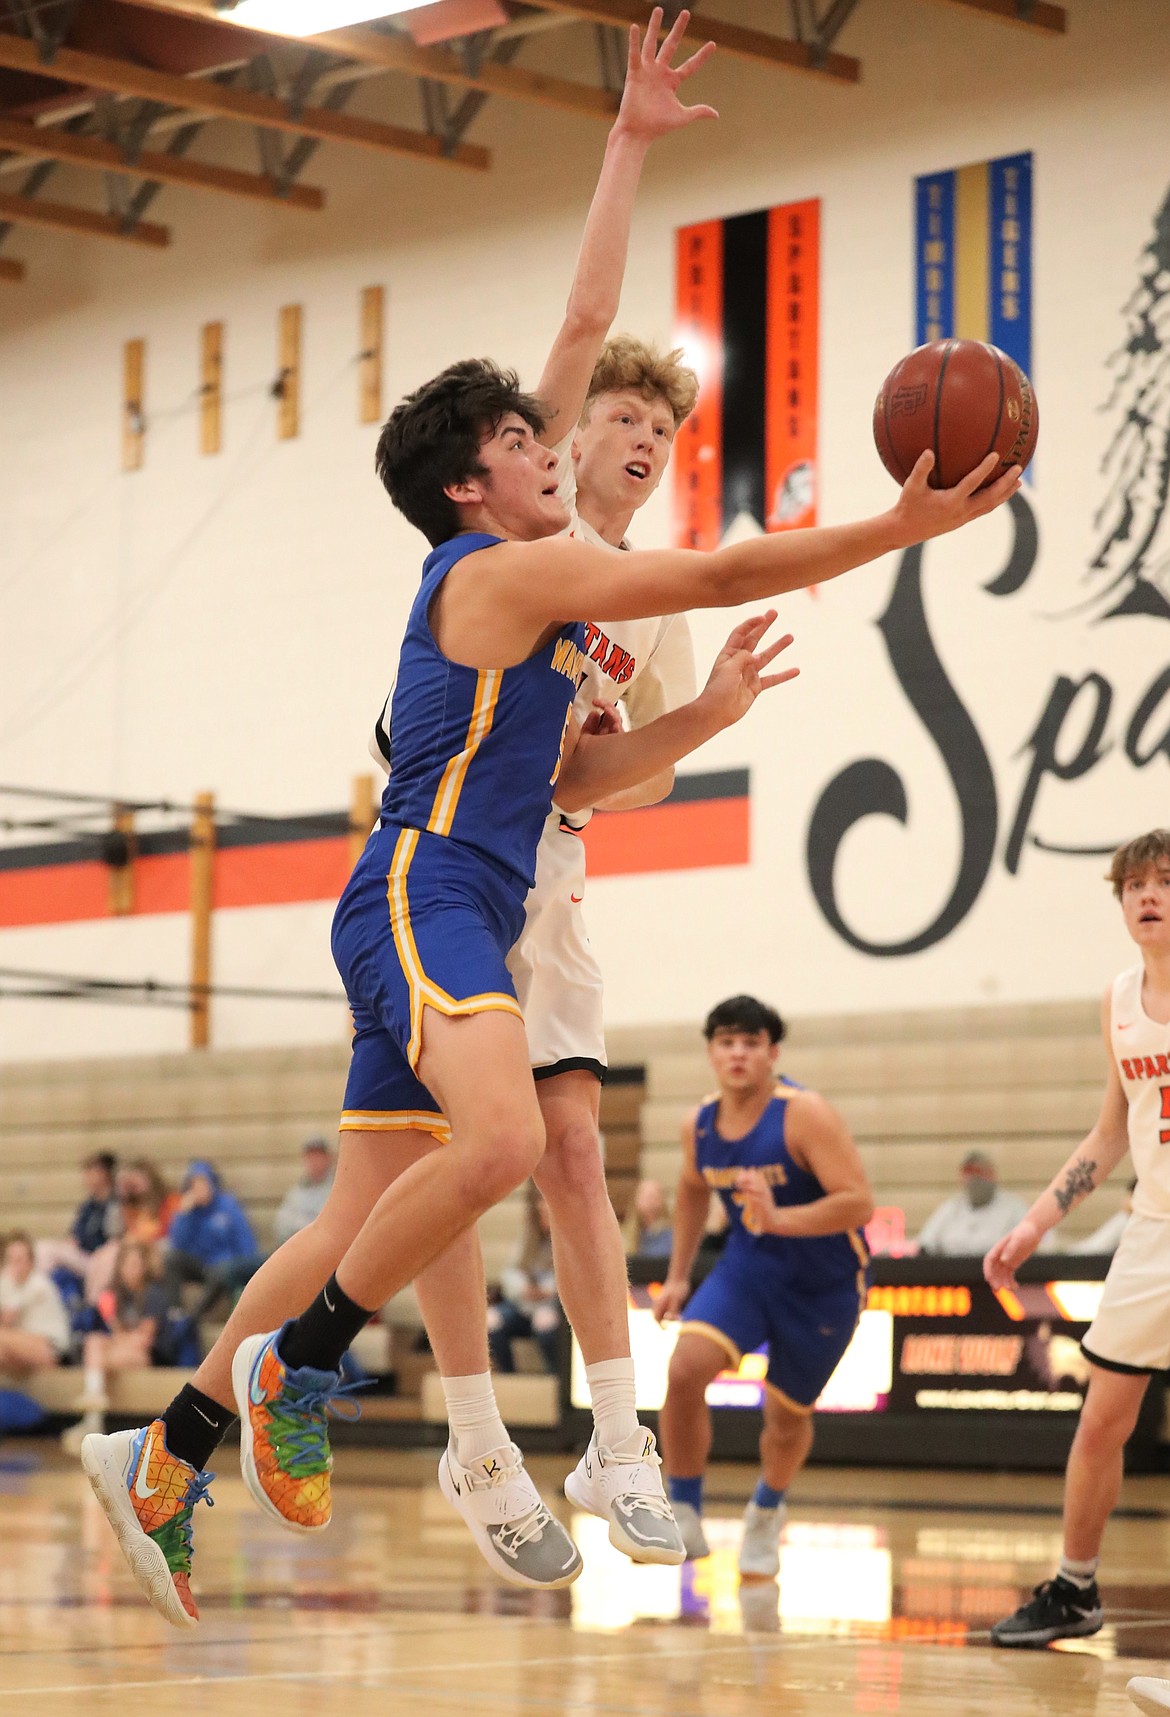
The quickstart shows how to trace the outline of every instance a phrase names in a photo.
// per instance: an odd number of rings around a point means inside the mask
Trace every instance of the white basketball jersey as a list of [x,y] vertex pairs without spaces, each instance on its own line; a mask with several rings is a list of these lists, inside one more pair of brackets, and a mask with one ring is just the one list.
[[[604,622],[585,622],[584,652],[588,663],[573,711],[581,722],[591,713],[595,698],[623,704],[631,727],[641,727],[694,698],[696,692],[693,644],[685,615]],[[570,435],[554,448],[558,463],[558,493],[571,511],[567,534],[592,545],[613,550],[594,528],[579,516],[576,504],[576,486]],[[583,827],[591,813],[579,812],[572,817],[574,827]]]
[[1128,1139],[1137,1185],[1133,1200],[1134,1211],[1140,1215],[1170,1219],[1170,1024],[1158,1024],[1145,1013],[1142,1003],[1144,968],[1139,965],[1114,979],[1111,1002],[1111,1043],[1128,1105]]

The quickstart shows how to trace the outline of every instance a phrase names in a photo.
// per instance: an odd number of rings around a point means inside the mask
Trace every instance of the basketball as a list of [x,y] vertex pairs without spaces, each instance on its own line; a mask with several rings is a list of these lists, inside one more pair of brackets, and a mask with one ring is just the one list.
[[992,483],[1012,465],[1027,466],[1035,452],[1038,430],[1038,404],[1029,379],[1009,356],[991,344],[969,339],[947,339],[922,345],[900,360],[888,374],[875,403],[873,425],[876,447],[886,469],[899,485],[905,482],[923,450],[933,450],[935,462],[928,481],[933,488],[951,488],[994,451],[1000,461],[982,487]]

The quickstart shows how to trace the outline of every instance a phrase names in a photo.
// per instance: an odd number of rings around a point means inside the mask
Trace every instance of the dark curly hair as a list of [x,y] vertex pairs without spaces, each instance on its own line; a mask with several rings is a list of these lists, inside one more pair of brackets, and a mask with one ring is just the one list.
[[459,509],[444,492],[446,487],[486,473],[479,456],[484,436],[492,433],[506,414],[516,413],[540,436],[546,421],[545,409],[535,397],[521,391],[516,372],[503,369],[489,359],[466,359],[452,365],[402,400],[390,415],[379,436],[375,462],[376,472],[398,510],[437,547],[460,530]]
[[740,1031],[750,1033],[766,1032],[774,1045],[780,1043],[786,1035],[786,1026],[780,1015],[768,1005],[748,995],[738,995],[722,1002],[712,1009],[704,1023],[704,1035],[709,1041],[718,1030]]

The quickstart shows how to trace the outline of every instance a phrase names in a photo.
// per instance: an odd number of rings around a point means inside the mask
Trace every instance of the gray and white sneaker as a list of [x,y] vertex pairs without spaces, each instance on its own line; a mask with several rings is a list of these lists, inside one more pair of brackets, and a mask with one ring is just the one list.
[[779,1540],[786,1512],[783,1504],[773,1508],[765,1508],[750,1500],[744,1514],[744,1527],[738,1561],[738,1570],[741,1578],[771,1580],[778,1576],[780,1564]]
[[1165,1713],[1170,1712],[1170,1680],[1145,1676],[1132,1677],[1127,1683],[1126,1691],[1133,1704],[1148,1717],[1164,1717]]
[[676,1521],[682,1537],[688,1562],[702,1560],[710,1555],[710,1549],[704,1534],[701,1516],[693,1506],[687,1503],[676,1502],[672,1505]]
[[439,1462],[439,1483],[443,1496],[464,1519],[488,1565],[507,1582],[531,1588],[556,1589],[567,1586],[578,1577],[583,1567],[580,1555],[564,1527],[549,1512],[525,1468],[521,1452],[515,1444],[506,1444],[462,1466],[451,1442]]
[[581,1460],[565,1482],[565,1496],[577,1507],[609,1522],[609,1542],[636,1562],[677,1566],[687,1559],[686,1547],[662,1483],[654,1434],[640,1426],[638,1432],[613,1448],[599,1445],[595,1431]]

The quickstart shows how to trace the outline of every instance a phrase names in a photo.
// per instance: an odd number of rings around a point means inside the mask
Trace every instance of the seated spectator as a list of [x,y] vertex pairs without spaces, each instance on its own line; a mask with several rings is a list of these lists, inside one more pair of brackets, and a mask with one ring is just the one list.
[[1067,1249],[1074,1254],[1101,1256],[1111,1255],[1116,1251],[1132,1210],[1134,1193],[1137,1185],[1136,1179],[1130,1179],[1120,1208],[1090,1235]]
[[633,1255],[644,1257],[669,1258],[672,1250],[673,1234],[667,1202],[660,1183],[652,1179],[644,1179],[637,1185],[634,1201],[634,1226],[631,1250]]
[[971,1150],[960,1164],[960,1190],[932,1212],[918,1237],[918,1252],[943,1256],[983,1256],[992,1245],[1010,1231],[1027,1211],[1027,1205],[1021,1197],[999,1187],[995,1164],[985,1152]]
[[332,1186],[334,1166],[333,1154],[326,1140],[319,1136],[311,1136],[302,1146],[303,1173],[300,1180],[286,1194],[274,1219],[273,1238],[274,1247],[278,1247],[294,1234],[306,1227],[320,1215]]
[[547,1372],[558,1370],[562,1312],[556,1292],[549,1213],[545,1200],[529,1185],[524,1237],[517,1265],[505,1269],[501,1275],[501,1299],[488,1310],[489,1351],[496,1371],[511,1373],[517,1369],[512,1344],[518,1338],[532,1338],[539,1346]]
[[145,1159],[138,1159],[119,1169],[115,1182],[122,1218],[123,1236],[148,1245],[163,1238],[167,1235],[180,1203],[179,1195],[170,1188],[155,1164]]
[[24,1374],[56,1366],[68,1355],[71,1339],[69,1318],[62,1296],[51,1278],[35,1266],[33,1241],[25,1232],[12,1233],[5,1243],[0,1277],[0,1372]]
[[98,1307],[106,1328],[86,1335],[83,1348],[84,1390],[76,1405],[83,1413],[82,1419],[63,1433],[62,1443],[68,1452],[78,1453],[83,1436],[104,1431],[104,1416],[109,1406],[107,1380],[110,1374],[166,1362],[157,1345],[166,1328],[166,1297],[159,1280],[159,1261],[153,1245],[126,1239],[119,1245],[112,1286],[102,1296]]
[[[179,1195],[169,1188],[156,1166],[146,1159],[138,1159],[119,1168],[114,1179],[120,1217],[121,1237],[151,1245],[165,1237],[179,1205]],[[84,1286],[86,1304],[94,1307],[112,1284],[118,1253],[118,1242],[112,1241],[92,1254],[85,1272]]]
[[221,1185],[218,1173],[210,1161],[192,1160],[183,1183],[179,1205],[169,1231],[169,1245],[164,1264],[164,1283],[168,1305],[178,1305],[184,1282],[200,1283],[202,1291],[188,1310],[188,1321],[193,1327],[224,1297],[234,1298],[263,1261],[252,1228],[238,1200]]
[[108,1152],[97,1152],[85,1159],[81,1167],[86,1196],[76,1212],[68,1239],[38,1241],[35,1247],[36,1269],[48,1274],[60,1268],[83,1282],[91,1256],[120,1234],[120,1212],[115,1190],[116,1157]]

